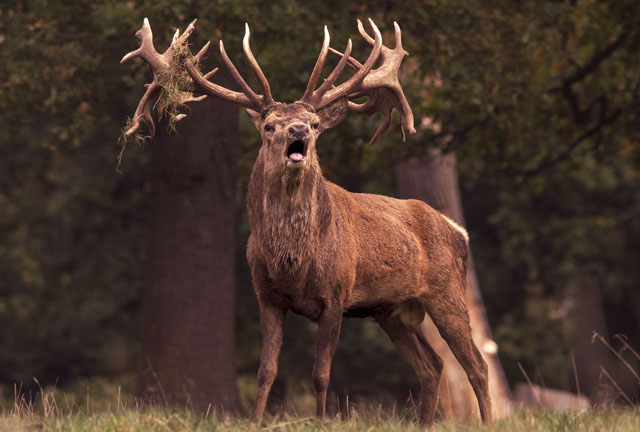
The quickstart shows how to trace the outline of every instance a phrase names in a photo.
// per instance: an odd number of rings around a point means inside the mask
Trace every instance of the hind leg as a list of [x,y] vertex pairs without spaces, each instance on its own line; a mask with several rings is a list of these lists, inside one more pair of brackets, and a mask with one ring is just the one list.
[[428,424],[433,423],[438,400],[438,390],[443,367],[442,361],[429,344],[419,328],[411,328],[403,324],[400,318],[397,316],[377,322],[387,334],[399,352],[414,370],[418,376],[421,387],[421,422]]
[[427,311],[444,339],[460,364],[465,371],[478,401],[481,417],[484,422],[491,422],[492,417],[491,402],[488,387],[488,368],[473,340],[466,303],[463,296],[465,292],[461,289],[454,289],[426,299],[424,303]]

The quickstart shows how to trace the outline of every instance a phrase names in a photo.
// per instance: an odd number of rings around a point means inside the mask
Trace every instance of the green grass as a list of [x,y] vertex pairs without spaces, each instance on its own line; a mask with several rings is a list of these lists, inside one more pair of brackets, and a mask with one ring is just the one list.
[[[46,431],[91,432],[113,431],[136,432],[156,431],[160,432],[251,431],[392,431],[422,431],[426,429],[416,422],[416,406],[408,403],[402,408],[393,406],[384,410],[380,404],[363,402],[355,408],[351,405],[347,410],[349,415],[331,417],[322,423],[304,415],[313,411],[315,401],[310,392],[303,392],[295,398],[297,404],[287,405],[287,411],[298,414],[269,417],[259,425],[244,418],[222,418],[203,415],[187,410],[139,407],[132,394],[105,379],[80,384],[71,391],[64,392],[59,389],[41,389],[31,398],[15,387],[13,400],[4,400],[0,406],[0,431]],[[517,411],[509,418],[497,421],[490,425],[483,425],[478,421],[439,421],[428,430],[435,432],[454,431],[470,432],[481,431],[491,432],[506,431],[594,431],[640,432],[640,408],[636,408],[591,410],[582,412]],[[86,385],[84,393],[81,389],[82,385]]]
[[[204,431],[257,431],[261,430],[278,431],[414,431],[425,430],[408,415],[373,413],[362,415],[353,412],[349,419],[336,418],[323,422],[318,422],[310,418],[271,418],[259,425],[244,419],[215,419],[185,411],[181,412],[156,409],[122,409],[111,412],[105,412],[88,415],[78,411],[64,414],[57,412],[42,413],[14,412],[7,412],[0,417],[0,431],[67,431],[71,432],[98,431],[177,431],[181,432]],[[636,410],[614,410],[583,412],[536,412],[519,411],[508,419],[497,421],[491,425],[483,425],[478,422],[437,422],[430,430],[435,432],[440,431],[632,431],[640,431],[640,411]]]

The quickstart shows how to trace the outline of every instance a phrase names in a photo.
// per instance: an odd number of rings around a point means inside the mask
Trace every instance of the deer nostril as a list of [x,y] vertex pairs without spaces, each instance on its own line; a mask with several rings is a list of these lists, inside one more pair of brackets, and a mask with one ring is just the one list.
[[299,125],[293,125],[288,128],[289,135],[293,138],[298,139],[302,139],[307,137],[309,129],[307,125],[303,124]]

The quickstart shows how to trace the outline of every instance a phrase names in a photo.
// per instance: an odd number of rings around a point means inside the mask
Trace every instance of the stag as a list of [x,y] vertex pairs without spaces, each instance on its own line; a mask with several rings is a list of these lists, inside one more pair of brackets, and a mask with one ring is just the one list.
[[[392,109],[398,110],[403,139],[405,131],[414,134],[413,115],[398,80],[398,71],[404,55],[399,26],[395,23],[395,48],[383,46],[380,31],[370,19],[372,38],[358,19],[358,31],[373,48],[365,62],[361,63],[350,56],[352,45],[350,39],[343,53],[330,48],[330,35],[325,25],[322,48],[302,98],[294,103],[281,103],[274,100],[267,80],[250,49],[250,33],[247,25],[243,45],[244,53],[262,89],[262,95],[253,91],[230,60],[220,40],[221,58],[242,92],[231,90],[209,81],[217,69],[203,76],[197,66],[209,43],[197,55],[175,60],[194,28],[195,20],[181,36],[177,30],[170,48],[163,54],[158,54],[153,47],[151,27],[146,19],[136,35],[142,40],[141,47],[122,59],[140,57],[150,64],[154,75],[125,134],[129,137],[138,130],[141,121],[147,122],[153,135],[153,124],[149,111],[154,98],[168,80],[176,61],[189,75],[192,87],[179,94],[180,102],[195,101],[207,96],[218,98],[244,107],[261,135],[262,144],[252,171],[246,198],[251,231],[246,250],[254,288],[259,302],[262,346],[253,419],[262,419],[269,393],[277,372],[286,313],[290,310],[318,324],[318,337],[312,377],[316,395],[317,418],[324,418],[331,363],[338,340],[343,317],[373,317],[417,374],[421,387],[421,422],[433,423],[443,364],[418,325],[428,313],[464,369],[476,395],[482,420],[490,421],[492,413],[488,389],[487,367],[472,339],[465,299],[465,280],[469,238],[463,229],[423,202],[370,194],[350,193],[323,177],[316,150],[317,140],[323,131],[338,124],[350,110],[370,115],[381,111],[384,119],[370,142],[375,142],[390,125]],[[317,86],[329,51],[341,56],[336,68]],[[347,64],[356,70],[350,78],[336,86],[336,81]],[[351,100],[367,96],[367,102],[359,104]]]

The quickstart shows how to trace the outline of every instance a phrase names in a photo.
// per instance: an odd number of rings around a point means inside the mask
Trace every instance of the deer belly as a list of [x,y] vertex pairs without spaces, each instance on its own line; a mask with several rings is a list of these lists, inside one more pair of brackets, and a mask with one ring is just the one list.
[[368,303],[397,303],[419,296],[425,288],[423,282],[425,271],[420,244],[413,234],[408,233],[394,238],[381,239],[378,241],[368,242],[367,247],[362,248],[359,252],[356,280],[349,299],[349,304]]

